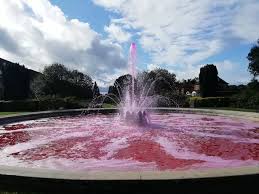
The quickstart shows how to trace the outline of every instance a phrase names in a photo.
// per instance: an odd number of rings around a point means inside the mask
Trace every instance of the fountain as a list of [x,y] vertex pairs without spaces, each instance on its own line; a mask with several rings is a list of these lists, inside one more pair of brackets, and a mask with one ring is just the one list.
[[[132,43],[130,47],[129,53],[129,57],[128,62],[129,72],[131,76],[131,83],[130,87],[126,88],[125,94],[125,98],[121,103],[121,107],[120,111],[121,117],[125,119],[125,121],[131,123],[131,124],[136,123],[140,125],[146,125],[150,123],[150,118],[148,112],[144,109],[147,107],[142,107],[143,102],[141,101],[140,96],[136,96],[135,93],[135,88],[136,70],[137,52],[136,44]],[[145,98],[144,101],[146,100]]]
[[[116,104],[119,108],[120,117],[126,122],[131,124],[146,125],[150,124],[150,117],[149,113],[147,109],[150,105],[156,101],[158,97],[153,94],[150,98],[149,94],[152,88],[157,80],[153,80],[150,84],[146,83],[139,86],[144,88],[137,94],[135,92],[136,89],[141,89],[136,87],[136,78],[137,74],[136,70],[137,54],[137,48],[135,42],[130,45],[128,60],[128,67],[130,78],[130,85],[124,89],[119,83],[115,82],[115,86],[118,94],[118,96],[114,94],[108,94],[104,96],[99,96],[93,99],[89,106],[89,108],[97,107],[95,104],[100,104],[98,107],[102,107],[103,103],[107,98]],[[102,99],[100,103],[98,101]]]
[[[128,65],[131,78],[130,83],[124,90],[120,85],[116,84],[118,95],[111,94],[104,98],[109,98],[118,104],[119,109],[113,109],[111,114],[83,114],[73,117],[67,116],[28,121],[1,126],[0,135],[0,165],[7,162],[11,165],[32,166],[38,166],[50,168],[71,168],[81,170],[137,170],[144,169],[153,170],[194,169],[210,168],[228,166],[236,166],[259,163],[259,138],[258,134],[259,124],[255,122],[225,117],[221,115],[217,116],[198,114],[174,113],[172,108],[166,110],[170,112],[162,112],[159,108],[152,112],[152,124],[148,113],[150,102],[154,101],[155,97],[149,95],[156,80],[152,81],[149,87],[147,83],[140,86],[144,89],[139,91],[136,76],[136,44],[132,43],[130,47]],[[87,109],[89,110],[104,113],[105,109]],[[227,150],[233,148],[231,152]]]
[[[122,89],[116,84],[118,91],[118,96],[112,94],[102,99],[109,98],[118,104],[119,109],[87,109],[86,114],[80,114],[83,110],[64,110],[49,112],[29,113],[12,117],[0,118],[0,174],[7,176],[12,175],[27,176],[21,180],[36,181],[37,177],[30,180],[30,176],[42,177],[47,179],[39,179],[37,183],[42,184],[42,191],[46,188],[45,184],[49,184],[49,179],[53,178],[52,186],[60,183],[54,182],[58,178],[65,181],[61,188],[66,188],[70,179],[90,180],[89,185],[81,182],[72,188],[76,190],[81,188],[94,190],[106,187],[92,185],[95,179],[106,179],[115,181],[108,187],[122,191],[124,188],[122,182],[113,180],[123,179],[129,181],[129,179],[141,179],[142,183],[135,187],[129,184],[127,188],[137,189],[145,185],[147,190],[156,190],[158,194],[165,188],[194,188],[194,191],[204,191],[202,188],[209,175],[213,180],[208,188],[215,183],[213,176],[230,176],[244,174],[259,173],[258,165],[259,161],[259,118],[258,113],[250,113],[212,110],[174,109],[170,108],[166,109],[157,108],[153,110],[151,124],[147,106],[154,100],[148,95],[154,82],[148,87],[146,83],[141,92],[135,93],[136,63],[136,46],[133,42],[130,47],[129,62],[130,74],[132,78],[130,86],[125,91],[125,95],[121,93]],[[165,187],[161,186],[164,182],[160,181],[158,186],[150,187],[142,181],[153,178],[158,179],[169,179],[176,180],[172,187],[172,182]],[[21,185],[16,176],[11,182],[10,189],[15,184]],[[196,178],[203,183],[195,186],[196,181],[184,181],[188,179]],[[220,179],[224,187],[232,184],[232,181],[228,184]],[[251,179],[247,179],[249,184],[255,187]],[[187,170],[192,170],[193,174],[184,173]],[[211,173],[201,173],[199,173],[206,169]],[[236,171],[231,168],[242,168]],[[239,181],[235,186],[241,185]],[[247,171],[246,166],[251,166]],[[94,100],[100,100],[100,96]],[[224,168],[230,168],[229,172]],[[6,182],[6,177],[2,178]],[[228,181],[233,179],[228,177]]]

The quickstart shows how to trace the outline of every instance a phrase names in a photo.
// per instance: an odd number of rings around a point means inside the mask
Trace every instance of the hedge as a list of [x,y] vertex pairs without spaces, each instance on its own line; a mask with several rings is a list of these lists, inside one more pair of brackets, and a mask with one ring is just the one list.
[[231,101],[231,99],[226,97],[209,97],[205,98],[197,97],[191,97],[189,100],[190,107],[221,107],[228,107],[230,105]]
[[50,110],[63,109],[82,108],[82,106],[79,102],[79,101],[72,97],[67,97],[69,98],[48,98],[37,100],[27,100],[7,101],[0,101],[0,111],[5,112],[25,111],[39,111]]
[[252,95],[236,95],[231,98],[233,99],[231,105],[231,106],[237,108],[255,109],[259,110],[259,92]]

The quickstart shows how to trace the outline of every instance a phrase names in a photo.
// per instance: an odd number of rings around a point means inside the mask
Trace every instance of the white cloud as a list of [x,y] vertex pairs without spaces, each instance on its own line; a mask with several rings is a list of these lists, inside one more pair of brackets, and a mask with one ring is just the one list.
[[256,41],[259,36],[259,4],[258,0],[216,0],[218,1],[204,0],[195,1],[187,0],[164,0],[160,2],[156,0],[134,0],[122,1],[94,0],[95,3],[102,6],[106,9],[114,11],[121,14],[120,18],[112,19],[112,22],[120,26],[124,29],[131,29],[135,30],[140,44],[144,50],[150,54],[151,58],[151,63],[158,64],[167,64],[169,70],[179,73],[178,77],[184,77],[196,74],[199,69],[199,64],[210,57],[221,53],[233,40],[246,42],[250,43]]
[[110,9],[117,9],[121,5],[127,0],[93,0],[95,4],[103,6]]
[[132,35],[128,32],[123,30],[122,27],[117,25],[113,23],[112,22],[109,26],[105,26],[104,29],[106,33],[107,31],[109,39],[113,41],[121,43],[129,41],[129,40],[131,36]]
[[98,79],[103,74],[110,74],[115,73],[121,69],[125,69],[126,63],[122,49],[119,44],[114,44],[107,40],[105,40],[87,24],[76,19],[68,20],[60,8],[51,4],[48,0],[0,0],[0,50],[0,57],[16,62],[20,62],[35,70],[39,70],[43,69],[44,65],[55,62],[59,62],[64,64],[71,68],[74,68],[89,74]]
[[160,65],[154,64],[148,64],[147,66],[147,70],[150,71],[154,70],[160,67],[158,66]]
[[185,79],[191,79],[199,76],[199,74],[200,68],[204,65],[196,65],[196,66],[189,64],[187,64],[183,66],[179,69],[171,71],[171,72],[176,74],[177,79],[181,80],[183,79],[187,80]]
[[234,62],[229,60],[225,60],[223,61],[219,61],[212,63],[217,66],[218,72],[219,77],[220,77],[226,81],[230,84],[236,84],[247,83],[251,80],[251,76],[247,70],[246,67],[243,66],[237,62]]
[[255,42],[259,37],[259,2],[254,0],[249,3],[243,2],[243,3],[237,10],[238,13],[235,18],[233,24],[232,29],[235,35],[249,42]]
[[[246,67],[242,66],[240,63],[229,60],[225,60],[221,61],[215,61],[207,64],[214,64],[217,68],[218,72],[218,76],[230,84],[242,84],[247,83],[251,80],[251,76],[247,70]],[[196,77],[199,77],[199,74],[200,68],[204,66],[205,64],[196,65],[192,65],[188,64],[189,65],[182,66],[179,68],[173,71],[171,71],[177,75],[177,79],[181,80],[184,79],[188,79]]]
[[[246,43],[255,41],[259,36],[259,4],[258,0],[219,0],[215,1],[207,0],[194,1],[190,0],[164,0],[160,2],[153,0],[93,0],[93,2],[109,10],[120,14],[121,18],[112,18],[109,26],[103,27],[108,34],[108,40],[93,30],[89,24],[75,19],[68,19],[59,7],[52,5],[49,0],[0,0],[0,57],[16,62],[20,62],[36,70],[43,69],[44,65],[56,62],[63,63],[72,68],[88,73],[99,80],[99,84],[103,86],[110,82],[111,74],[115,76],[125,72],[127,63],[123,54],[123,50],[120,44],[128,41],[133,36],[147,53],[152,57],[150,63],[165,66],[180,78],[184,78],[197,76],[201,62],[212,56],[221,52],[232,42],[228,40],[242,40]],[[223,65],[233,66],[232,71],[240,64],[223,61]]]
[[[207,0],[194,1],[186,0],[181,1],[171,0],[165,0],[159,4],[156,0],[145,0],[141,1],[133,0],[121,2],[116,4],[102,3],[98,0],[98,5],[102,5],[106,8],[119,10],[122,15],[122,25],[126,23],[130,25],[131,27],[140,31],[140,44],[146,51],[150,52],[154,63],[163,63],[172,64],[181,62],[196,63],[205,58],[217,53],[221,50],[221,45],[222,43],[217,33],[222,34],[225,29],[226,22],[220,21],[224,16],[225,9],[222,8],[221,12],[217,14],[211,11],[220,5]],[[190,53],[190,48],[192,49]]]
[[223,60],[225,61],[219,62],[214,63],[216,64],[216,67],[217,65],[220,70],[221,68],[221,71],[230,71],[234,69],[236,65],[232,62],[228,60]]

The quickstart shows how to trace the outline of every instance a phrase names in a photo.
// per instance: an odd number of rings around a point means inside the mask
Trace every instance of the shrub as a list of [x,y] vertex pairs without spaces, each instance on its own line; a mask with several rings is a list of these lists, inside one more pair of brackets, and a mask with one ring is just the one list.
[[73,97],[61,98],[54,98],[46,97],[46,98],[35,100],[29,100],[9,101],[1,101],[0,104],[0,111],[12,112],[19,111],[41,111],[50,110],[65,109],[82,108],[82,107],[77,99]]
[[189,103],[190,103],[190,107],[227,107],[229,106],[231,101],[230,98],[224,97],[209,97],[205,98],[197,97],[191,97]]
[[257,109],[259,109],[259,82],[256,80],[252,80],[241,92],[231,97],[233,98],[231,105],[232,106],[236,108]]
[[38,109],[38,101],[32,100],[19,100],[15,101],[1,101],[0,104],[0,111],[10,112],[21,111],[34,111]]
[[231,106],[236,108],[240,108],[255,109],[259,109],[259,92],[257,93],[252,94],[247,92],[245,92],[237,95],[235,95],[232,97],[232,101]]

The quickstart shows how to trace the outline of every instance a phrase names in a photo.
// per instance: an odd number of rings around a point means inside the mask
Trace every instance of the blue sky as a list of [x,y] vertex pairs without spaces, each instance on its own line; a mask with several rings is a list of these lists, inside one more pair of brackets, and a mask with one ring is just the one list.
[[165,0],[161,2],[154,0],[67,0],[0,0],[0,31],[2,35],[0,39],[0,57],[13,61],[22,63],[29,68],[41,71],[45,65],[55,62],[63,63],[70,68],[77,69],[92,76],[101,87],[107,87],[120,75],[127,73],[127,60],[128,50],[131,42],[136,42],[138,49],[138,70],[151,70],[158,67],[166,68],[171,72],[175,73],[179,79],[193,78],[198,75],[200,67],[208,63],[217,65],[220,77],[232,84],[246,83],[252,78],[247,69],[248,63],[246,57],[250,49],[259,37],[259,0],[253,0],[220,0],[216,1],[204,0],[193,1],[189,0]]

